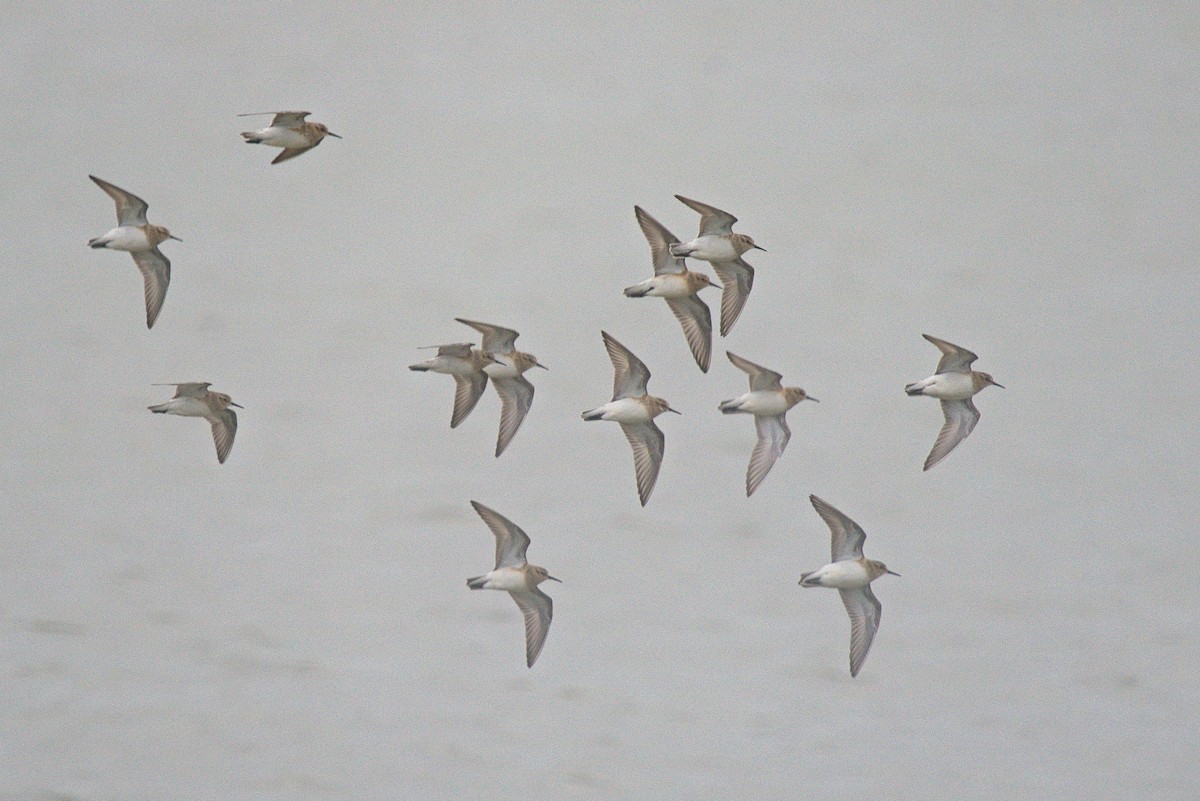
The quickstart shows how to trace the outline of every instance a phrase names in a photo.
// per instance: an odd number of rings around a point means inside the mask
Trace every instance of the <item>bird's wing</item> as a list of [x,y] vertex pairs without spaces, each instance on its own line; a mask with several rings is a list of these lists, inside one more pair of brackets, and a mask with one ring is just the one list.
[[478,402],[486,387],[488,379],[487,374],[480,369],[466,375],[454,374],[456,386],[451,423],[451,428],[457,427],[470,413]]
[[681,273],[686,270],[685,259],[672,256],[669,251],[669,245],[680,242],[675,236],[654,218],[639,207],[635,205],[635,216],[650,246],[655,275]]
[[496,569],[503,567],[522,567],[526,562],[526,551],[531,541],[523,530],[508,519],[491,509],[475,501],[471,501],[471,505],[489,527],[496,539]]
[[833,562],[857,559],[863,556],[862,550],[866,535],[863,529],[847,516],[822,499],[814,495],[810,495],[810,501],[831,530],[831,554]]
[[853,678],[857,675],[867,655],[879,626],[881,615],[881,605],[868,585],[858,589],[840,589],[839,592],[851,622],[850,672]]
[[227,459],[233,444],[237,428],[237,415],[232,409],[224,409],[217,418],[211,420],[211,427],[219,463],[223,464]]
[[170,281],[170,262],[157,247],[148,251],[135,251],[131,254],[144,279],[144,293],[147,327],[152,328],[161,310]]
[[274,114],[270,127],[298,128],[304,124],[306,117],[311,113],[306,111],[281,111]]
[[712,324],[710,311],[707,305],[696,295],[691,295],[681,298],[667,298],[666,303],[681,325],[690,349],[698,365],[703,372],[707,372],[710,364],[711,354]]
[[523,614],[525,623],[527,666],[532,667],[543,647],[551,623],[553,602],[551,598],[535,586],[530,591],[509,593]]
[[320,139],[314,144],[302,147],[285,148],[269,163],[276,164],[293,158],[298,156],[320,144]]
[[979,420],[980,414],[970,398],[965,400],[941,400],[945,421],[925,462],[923,470],[928,470],[946,456],[964,439],[969,435]]
[[701,214],[701,218],[699,230],[699,236],[710,235],[727,235],[731,233],[732,225],[737,222],[737,218],[727,212],[706,204],[675,194],[676,198],[697,212]]
[[782,388],[782,375],[747,360],[727,350],[727,356],[733,365],[749,375],[749,387],[751,391],[768,390],[777,390]]
[[523,375],[512,378],[493,378],[493,384],[502,402],[499,430],[495,455],[499,457],[509,444],[521,425],[531,406],[535,391],[534,387]]
[[923,337],[936,346],[943,354],[936,369],[936,373],[953,372],[970,372],[970,366],[977,358],[975,353],[948,342],[923,333]]
[[752,495],[784,450],[790,438],[791,433],[783,414],[774,416],[755,416],[755,420],[758,438],[749,462],[746,481],[747,497]]
[[613,400],[630,397],[641,397],[646,395],[650,372],[643,362],[624,346],[602,330],[602,337],[607,351],[614,368],[614,389]]
[[740,258],[726,262],[713,262],[713,268],[724,285],[721,304],[721,319],[720,332],[723,337],[727,335],[740,315],[752,288],[754,276],[754,268]]
[[621,427],[633,451],[636,480],[641,505],[645,506],[655,486],[665,449],[665,436],[652,420],[644,423],[620,423]]
[[482,350],[489,354],[507,354],[515,349],[515,341],[519,335],[517,331],[495,325],[459,318],[454,319],[459,322],[471,327],[483,335],[482,344]]
[[118,225],[123,226],[138,226],[147,224],[147,216],[148,204],[139,197],[95,176],[89,175],[90,179],[95,183],[115,201]]
[[210,382],[184,382],[186,383],[166,384],[167,385],[176,387],[175,398],[184,397],[204,398],[211,384]]

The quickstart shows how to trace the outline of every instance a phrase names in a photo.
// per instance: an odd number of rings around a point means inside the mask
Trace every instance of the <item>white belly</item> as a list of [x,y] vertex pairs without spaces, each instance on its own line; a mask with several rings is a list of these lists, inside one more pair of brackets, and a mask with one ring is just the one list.
[[142,228],[134,226],[120,226],[109,231],[102,238],[105,242],[105,248],[133,252],[148,251],[155,248]]
[[308,147],[311,143],[310,139],[299,131],[290,128],[280,127],[270,127],[254,132],[261,140],[262,144],[283,148]]
[[738,411],[757,415],[776,416],[785,413],[789,408],[783,393],[775,390],[761,390],[747,393],[736,399],[738,403]]
[[822,586],[843,589],[856,589],[864,587],[870,583],[868,574],[864,566],[856,560],[846,560],[825,565],[813,573],[806,581]]
[[972,377],[969,373],[959,373],[943,373],[932,376],[921,382],[922,388],[921,394],[945,400],[964,400],[972,397],[977,392]]
[[516,378],[522,374],[513,363],[510,356],[503,354],[493,354],[493,358],[498,360],[500,364],[489,363],[483,367],[484,372],[492,379],[505,378]]
[[509,567],[503,567],[490,572],[486,575],[483,589],[494,589],[513,592],[520,592],[527,591],[528,587],[524,571]]
[[732,261],[740,255],[727,237],[709,234],[699,237],[688,244],[688,248],[693,249],[689,256],[693,258],[711,262]]
[[640,399],[628,398],[623,398],[604,405],[599,409],[604,413],[600,419],[622,423],[644,423],[653,419],[645,405],[641,403]]
[[174,398],[161,405],[167,407],[166,413],[183,416],[206,417],[212,413],[207,404],[197,398],[191,397]]

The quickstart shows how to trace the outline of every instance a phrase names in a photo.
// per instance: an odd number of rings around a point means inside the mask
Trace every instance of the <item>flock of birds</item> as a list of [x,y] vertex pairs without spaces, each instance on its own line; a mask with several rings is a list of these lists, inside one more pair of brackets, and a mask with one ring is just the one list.
[[[727,336],[742,312],[754,283],[754,268],[741,257],[751,249],[763,250],[751,237],[731,230],[738,218],[716,207],[678,195],[677,199],[701,215],[698,236],[685,244],[638,205],[634,215],[650,247],[654,276],[623,290],[626,297],[662,297],[680,324],[691,353],[702,372],[709,371],[712,348],[712,314],[698,293],[717,284],[707,274],[687,269],[686,258],[709,262],[722,284],[719,334]],[[455,317],[482,336],[481,344],[459,343],[435,346],[436,355],[409,367],[413,371],[449,374],[456,384],[450,427],[456,429],[477,405],[490,379],[502,403],[495,457],[499,457],[510,444],[532,406],[535,390],[524,374],[534,367],[547,369],[534,355],[516,350],[517,330]],[[837,588],[851,621],[850,673],[857,677],[880,624],[881,606],[869,586],[877,577],[895,572],[863,555],[864,531],[852,519],[813,494],[810,502],[831,530],[831,563],[801,575],[800,586]],[[665,436],[653,420],[664,412],[678,413],[666,400],[648,394],[649,371],[645,363],[606,331],[600,332],[614,371],[612,400],[582,414],[583,421],[617,421],[632,448],[639,501],[644,508],[653,492],[665,452]],[[525,559],[530,537],[509,519],[474,500],[470,502],[497,540],[494,569],[467,581],[468,588],[508,591],[525,618],[527,666],[532,667],[543,647],[552,620],[553,602],[537,585],[557,578]],[[799,387],[783,387],[781,374],[727,351],[729,361],[749,376],[749,391],[717,405],[722,414],[753,414],[758,434],[746,473],[746,497],[754,493],[784,451],[791,435],[785,413],[803,400],[818,401]],[[969,350],[925,334],[943,354],[933,375],[905,386],[907,395],[939,398],[946,419],[923,466],[926,471],[946,457],[973,430],[980,416],[971,398],[989,385],[1001,386],[988,374],[970,369],[977,356]],[[165,228],[147,222],[148,205],[139,197],[95,176],[88,176],[116,202],[117,227],[87,242],[90,248],[129,251],[143,276],[147,328],[152,328],[162,308],[170,281],[170,263],[158,246],[174,236]],[[204,418],[210,423],[219,463],[227,461],[239,425],[231,396],[210,390],[210,382],[155,384],[176,387],[173,398],[149,407],[150,412]],[[317,146],[327,136],[339,137],[322,124],[306,122],[309,111],[275,112],[269,127],[240,134],[247,143],[282,148],[271,164],[291,159]]]

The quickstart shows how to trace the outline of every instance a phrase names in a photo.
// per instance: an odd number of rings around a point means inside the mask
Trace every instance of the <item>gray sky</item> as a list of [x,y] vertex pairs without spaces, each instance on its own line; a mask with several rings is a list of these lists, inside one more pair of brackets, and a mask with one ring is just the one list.
[[[8,382],[0,418],[0,799],[395,799],[499,795],[543,799],[793,797],[804,787],[836,797],[1008,798],[1186,797],[1200,793],[1197,682],[1197,403],[1189,383],[1197,348],[1197,14],[1192,7],[899,5],[863,10],[832,4],[414,8],[350,12],[307,2],[298,6],[47,5],[7,9],[0,25],[0,86],[10,130],[0,154],[8,290],[0,295],[0,352]],[[632,208],[638,203],[685,240],[698,222],[675,192],[729,209],[760,245],[754,294],[703,376],[663,302],[620,295],[652,269]],[[502,459],[493,459],[499,405],[491,389],[465,424],[450,431],[451,379],[407,371],[426,345],[472,338],[455,316],[512,326],[542,362],[532,413]],[[798,575],[828,560],[828,532],[806,498],[818,493],[867,529],[867,553],[903,575],[876,583],[884,621],[859,678],[847,673],[849,624],[835,593],[797,588]],[[602,327],[649,364],[652,389],[684,414],[663,419],[667,454],[651,504],[638,507],[629,449],[616,426],[578,420],[612,393]],[[462,581],[491,567],[493,539],[467,502],[491,505],[531,534],[530,559],[555,574],[555,621],[538,664],[526,670],[518,609],[499,593],[470,593]],[[791,411],[791,445],[752,499],[743,496],[754,425],[715,408],[745,388],[725,349],[775,369],[822,400]],[[965,345],[1003,385],[975,399],[983,417],[972,436],[928,474],[920,466],[942,422],[936,402],[904,397],[903,384],[931,374],[938,355],[922,332]],[[145,330],[139,277],[128,255],[84,248],[114,223],[112,202],[86,178],[91,172],[148,200],[151,221],[171,228],[172,284],[156,328]],[[230,461],[218,467],[205,423],[146,412],[171,392],[151,382],[205,380],[246,406]],[[236,113],[298,107],[345,137],[273,167],[274,149],[242,145]]]

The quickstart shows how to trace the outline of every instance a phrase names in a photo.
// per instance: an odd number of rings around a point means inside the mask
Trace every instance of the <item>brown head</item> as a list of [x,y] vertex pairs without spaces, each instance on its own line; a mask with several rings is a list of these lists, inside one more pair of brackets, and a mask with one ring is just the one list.
[[804,389],[796,387],[785,387],[783,390],[786,402],[789,408],[806,399],[815,402],[820,402],[814,397],[808,396]]
[[645,401],[652,417],[655,417],[665,412],[670,412],[680,414],[678,411],[671,408],[666,400],[657,397],[646,395]]
[[219,410],[223,410],[230,406],[238,408],[245,408],[240,405],[232,401],[232,398],[228,394],[209,391],[208,395],[211,403],[215,405]]
[[988,386],[996,386],[1000,388],[1005,388],[1004,386],[997,383],[990,374],[981,372],[973,371],[972,374],[973,378],[973,382],[976,387],[976,392]]
[[747,235],[739,233],[730,234],[730,240],[733,245],[736,252],[740,255],[751,249],[757,249],[766,252],[764,249],[756,245],[751,237]]
[[530,582],[535,586],[547,580],[552,580],[560,583],[562,581],[548,574],[548,569],[528,563],[527,568],[527,576]]
[[321,123],[306,123],[310,128],[320,134],[321,137],[330,136],[341,139],[342,137],[328,130],[327,126]]
[[693,271],[687,271],[689,288],[695,293],[706,287],[722,288],[720,284],[712,280],[707,274]]
[[169,230],[163,226],[151,225],[147,225],[147,237],[155,247],[160,243],[168,239],[173,239],[177,241],[183,241],[180,239],[170,234]]
[[515,351],[511,355],[514,364],[519,372],[524,372],[533,367],[538,367],[548,370],[546,366],[541,364],[533,354]]
[[894,572],[888,569],[884,563],[876,560],[865,560],[868,574],[870,582],[882,575],[887,574],[899,576],[900,574]]

